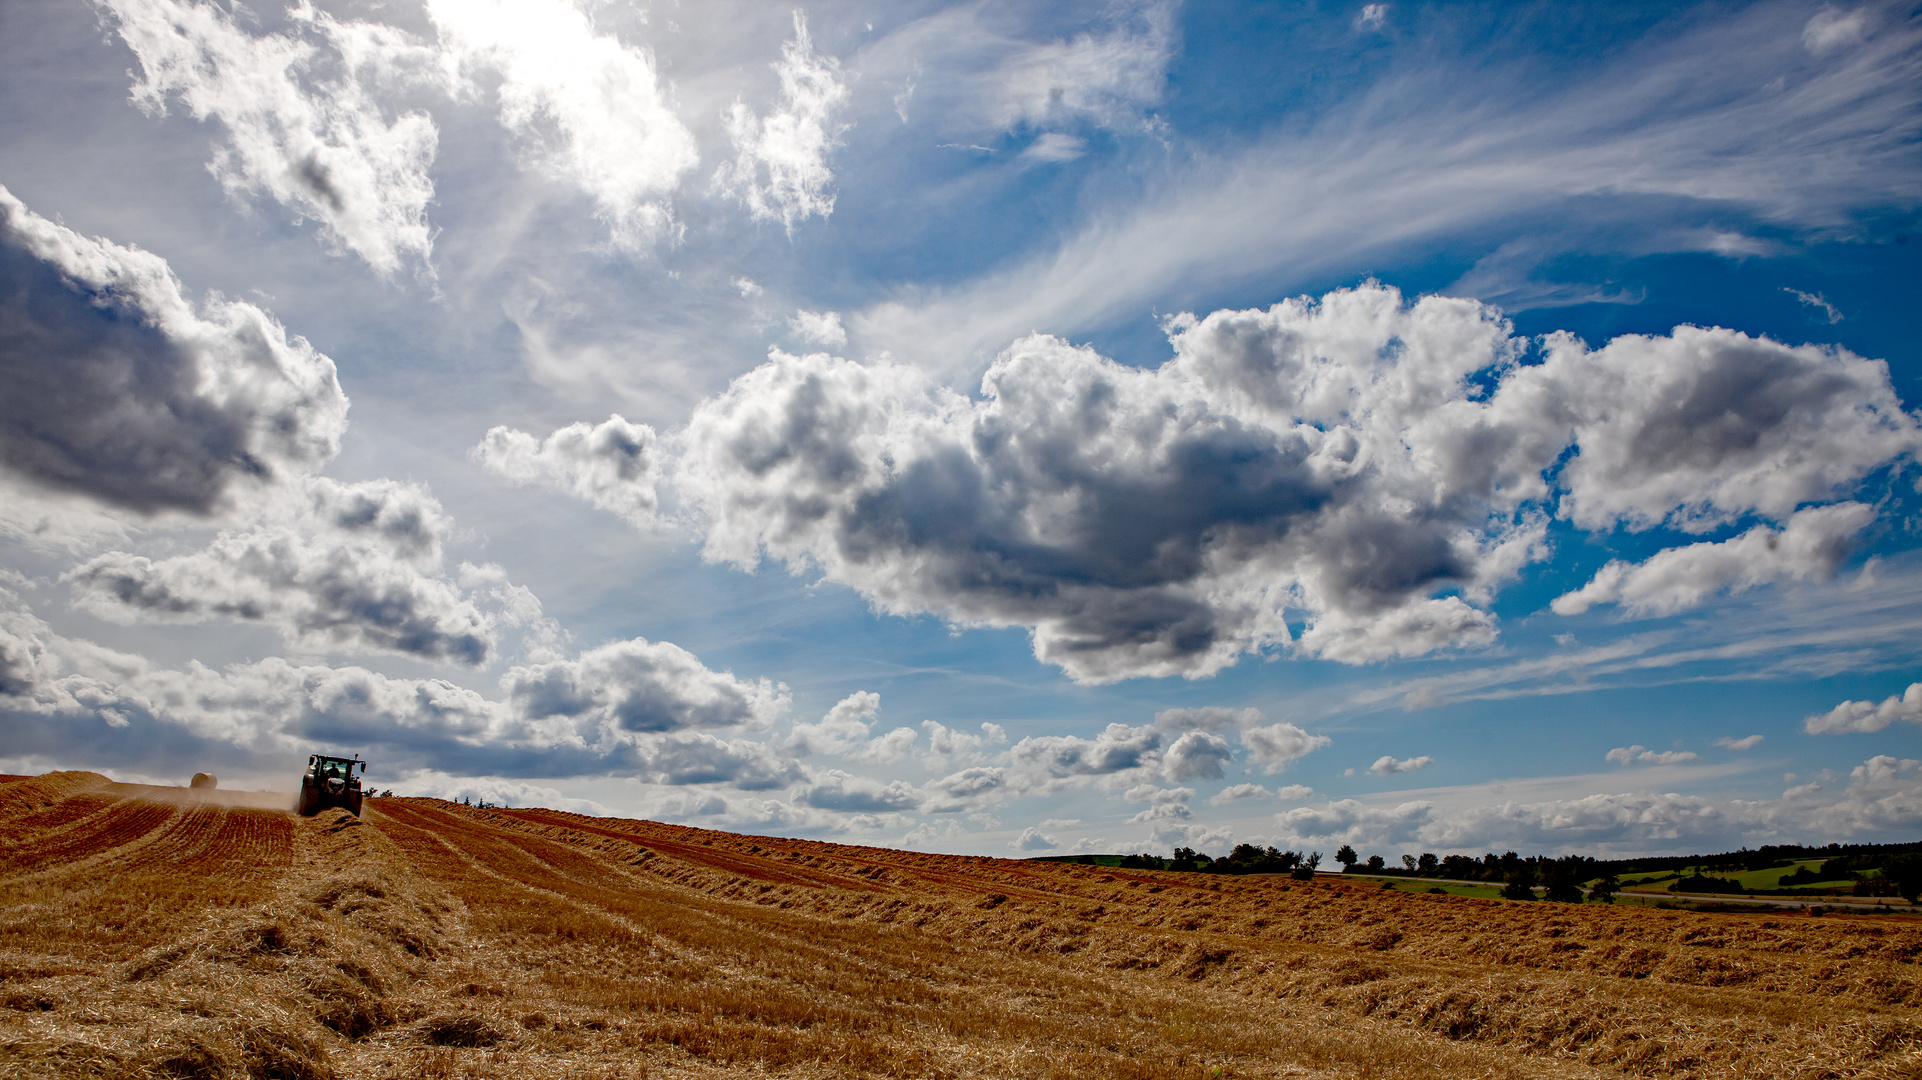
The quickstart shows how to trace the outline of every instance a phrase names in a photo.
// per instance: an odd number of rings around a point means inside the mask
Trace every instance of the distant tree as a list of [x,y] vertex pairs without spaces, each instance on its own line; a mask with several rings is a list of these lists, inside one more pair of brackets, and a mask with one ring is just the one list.
[[1439,858],[1432,853],[1423,853],[1419,858],[1417,864],[1417,872],[1424,874],[1432,874],[1439,867]]
[[1369,857],[1366,864],[1368,869],[1372,871],[1378,871],[1384,869],[1385,862],[1382,856],[1376,855]]
[[1536,871],[1533,865],[1522,861],[1518,858],[1514,868],[1507,875],[1505,885],[1501,893],[1503,898],[1513,900],[1535,900]]
[[1173,851],[1169,869],[1182,872],[1191,872],[1198,869],[1197,854],[1191,847],[1180,847]]
[[1884,876],[1894,888],[1895,892],[1913,906],[1922,896],[1922,856],[1909,854],[1892,857],[1884,866]]
[[1342,864],[1345,870],[1351,869],[1360,858],[1351,846],[1344,844],[1339,848],[1334,857],[1336,861]]
[[1306,856],[1301,863],[1311,870],[1317,868],[1320,864],[1322,860],[1322,855],[1318,852],[1314,852]]
[[1590,897],[1596,901],[1603,903],[1613,903],[1615,897],[1619,891],[1620,885],[1615,875],[1611,874],[1603,877],[1590,887]]
[[1417,860],[1415,856],[1408,854],[1402,854],[1401,859],[1405,869],[1411,872],[1415,870],[1417,866]]
[[1441,860],[1440,871],[1442,876],[1458,879],[1473,879],[1477,874],[1479,867],[1478,861],[1466,856],[1458,855],[1449,855]]
[[1544,879],[1545,888],[1543,898],[1549,901],[1568,903],[1582,903],[1583,894],[1577,880],[1562,873],[1554,873]]

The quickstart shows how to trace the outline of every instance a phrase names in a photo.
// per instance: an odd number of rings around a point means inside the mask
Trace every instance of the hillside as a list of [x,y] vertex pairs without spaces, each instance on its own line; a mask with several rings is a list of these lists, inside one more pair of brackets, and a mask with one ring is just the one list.
[[683,1076],[1114,1077],[1913,1077],[1922,1071],[1922,924],[1910,920],[1716,914],[1477,900],[1394,892],[1333,878],[1223,877],[926,854],[747,836],[541,810],[479,810],[428,799],[370,799],[364,820],[333,811],[308,820],[233,795],[117,784],[90,773],[61,773],[0,784],[0,1069],[8,1076],[545,1077]]

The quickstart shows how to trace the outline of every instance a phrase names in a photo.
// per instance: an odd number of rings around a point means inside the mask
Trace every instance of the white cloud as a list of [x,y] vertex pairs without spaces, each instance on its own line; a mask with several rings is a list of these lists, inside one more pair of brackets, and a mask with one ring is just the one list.
[[763,287],[751,279],[743,276],[731,279],[730,284],[738,290],[743,299],[750,299],[763,293]]
[[1820,309],[1830,325],[1844,321],[1843,313],[1819,294],[1812,294],[1786,286],[1782,290],[1795,296],[1803,305]]
[[1001,725],[986,721],[980,725],[981,733],[977,734],[951,729],[937,721],[922,721],[922,728],[927,733],[930,746],[930,757],[927,763],[930,768],[940,767],[941,763],[956,758],[967,760],[978,759],[986,745],[1005,745],[1009,739]]
[[1383,3],[1370,3],[1362,6],[1353,23],[1356,30],[1381,31],[1385,26],[1390,5]]
[[1141,3],[1117,8],[1113,25],[1064,40],[1006,47],[997,66],[976,76],[991,107],[991,123],[1004,130],[1021,126],[1046,129],[1084,124],[1123,129],[1144,124],[1144,111],[1161,100],[1175,47],[1172,3]]
[[632,248],[679,237],[669,198],[699,159],[693,135],[678,117],[660,85],[652,54],[596,31],[588,15],[568,0],[428,0],[426,7],[448,56],[465,72],[497,72],[500,121],[522,141],[524,154],[545,171],[589,195],[617,245]]
[[1751,749],[1764,741],[1764,736],[1757,734],[1740,738],[1722,737],[1715,740],[1715,745],[1738,752]]
[[1808,716],[1804,721],[1804,730],[1811,734],[1869,733],[1883,730],[1897,720],[1922,724],[1922,683],[1912,683],[1901,696],[1892,696],[1879,703],[1868,701],[1845,701],[1826,714]]
[[1142,824],[1160,822],[1178,822],[1190,820],[1193,816],[1189,803],[1195,793],[1194,789],[1184,787],[1169,789],[1160,789],[1151,784],[1144,784],[1129,789],[1124,796],[1128,801],[1148,803],[1147,807],[1129,819],[1132,824]]
[[820,809],[848,813],[898,813],[917,809],[925,799],[920,792],[900,780],[882,781],[852,775],[836,770],[829,770],[815,777],[799,798],[803,804]]
[[133,100],[146,111],[162,115],[174,97],[197,119],[218,118],[229,134],[210,169],[234,197],[264,192],[299,215],[317,219],[328,242],[351,249],[382,275],[391,274],[411,257],[425,266],[433,242],[425,211],[435,192],[430,173],[439,135],[429,115],[408,111],[389,120],[379,101],[380,92],[397,85],[447,85],[436,52],[389,26],[340,20],[305,3],[289,8],[290,30],[282,34],[250,35],[221,7],[184,0],[97,0],[140,63],[141,73],[133,88]]
[[1546,422],[1573,427],[1579,454],[1564,468],[1561,514],[1585,529],[1606,529],[1620,523],[1637,530],[1665,524],[1687,531],[1708,531],[1751,512],[1784,521],[1803,503],[1833,499],[1882,463],[1916,452],[1919,426],[1893,392],[1886,363],[1816,346],[1792,347],[1726,329],[1679,326],[1668,337],[1623,336],[1594,351],[1568,335],[1550,335],[1544,364],[1520,369],[1497,393],[1515,408],[1536,407]]
[[1059,845],[1054,837],[1043,834],[1039,828],[1031,826],[1023,830],[1021,834],[1007,845],[1012,849],[1018,851],[1038,851],[1056,849]]
[[244,527],[225,530],[204,550],[157,560],[120,551],[99,555],[63,575],[73,586],[76,606],[112,621],[196,622],[217,616],[272,624],[289,642],[308,647],[390,652],[478,666],[492,659],[500,625],[542,622],[538,600],[501,579],[492,583],[509,605],[506,610],[486,611],[442,570],[442,543],[451,525],[438,502],[421,486],[378,480],[346,485],[322,478],[310,481],[303,498],[289,498]]
[[788,324],[791,333],[797,338],[810,344],[828,347],[841,347],[847,343],[847,335],[838,312],[831,311],[819,313],[800,309],[790,318]]
[[1685,763],[1698,760],[1699,755],[1686,751],[1652,751],[1638,744],[1633,746],[1621,747],[1610,750],[1605,756],[1605,760],[1626,767],[1633,765],[1665,765]]
[[791,235],[796,223],[816,214],[824,218],[832,214],[835,198],[827,189],[834,176],[826,161],[844,127],[836,123],[833,115],[848,102],[849,92],[840,75],[837,59],[815,55],[802,11],[794,11],[795,38],[784,44],[782,60],[773,66],[781,81],[781,106],[763,118],[738,100],[732,105],[726,123],[736,151],[735,161],[722,166],[715,179],[723,190],[742,201],[756,220],[780,220]]
[[1662,616],[1699,605],[1716,591],[1740,592],[1763,584],[1830,577],[1850,552],[1852,539],[1874,520],[1876,508],[1860,503],[1850,502],[1796,511],[1781,530],[1760,525],[1724,542],[1707,542],[1664,550],[1637,565],[1611,559],[1586,586],[1556,598],[1550,606],[1559,615],[1578,615],[1597,604],[1620,603],[1629,616]]
[[1093,739],[1070,736],[1031,736],[1021,739],[1006,752],[1008,779],[1018,793],[1045,793],[1094,779],[1121,782],[1157,771],[1161,763],[1161,734],[1150,727],[1136,727],[1116,723],[1110,724]]
[[1370,766],[1368,771],[1374,774],[1383,776],[1418,771],[1432,763],[1432,757],[1425,755],[1403,759],[1398,759],[1385,755],[1379,758]]
[[1314,792],[1310,786],[1297,784],[1280,786],[1274,791],[1274,798],[1283,801],[1304,801],[1313,796]]
[[1155,713],[1155,725],[1164,730],[1181,732],[1192,731],[1220,732],[1232,729],[1250,729],[1260,725],[1264,717],[1260,710],[1251,707],[1239,709],[1217,706],[1183,707],[1165,709]]
[[817,724],[794,724],[787,742],[788,748],[798,755],[821,754],[842,754],[865,745],[870,735],[870,723],[880,709],[880,696],[874,692],[858,691],[837,702]]
[[1212,733],[1200,731],[1189,731],[1176,738],[1164,751],[1162,774],[1166,780],[1176,783],[1201,779],[1221,779],[1224,769],[1232,760],[1232,751],[1226,739]]
[[1262,766],[1265,773],[1272,774],[1278,772],[1289,762],[1328,745],[1331,740],[1325,736],[1312,735],[1292,723],[1283,722],[1272,725],[1245,729],[1241,734],[1242,744],[1247,748],[1251,761]]
[[489,471],[518,484],[536,484],[574,496],[598,508],[616,514],[638,528],[653,524],[658,506],[657,485],[661,454],[655,432],[648,425],[631,423],[617,413],[596,426],[581,421],[556,430],[544,439],[503,426],[493,427],[472,451],[472,458]]
[[1866,41],[1870,25],[1870,11],[1865,8],[1848,11],[1832,7],[1826,7],[1808,20],[1800,39],[1807,50],[1818,57],[1852,45],[1860,45]]
[[1301,807],[1275,815],[1284,841],[1342,842],[1359,845],[1366,842],[1389,843],[1413,839],[1434,814],[1433,803],[1420,800],[1405,802],[1391,808],[1370,807],[1356,800],[1331,800],[1321,808]]
[[[111,509],[153,515],[171,511],[203,516],[225,512],[245,497],[258,497],[317,470],[335,455],[346,427],[347,399],[340,389],[333,362],[254,305],[214,297],[197,309],[188,302],[165,260],[140,250],[82,236],[35,214],[0,187],[0,283],[12,299],[0,312],[0,457],[4,471],[55,501],[77,497]],[[35,499],[8,499],[0,514],[5,531],[30,531],[21,517],[43,512]]]
[[1252,783],[1242,783],[1226,787],[1208,800],[1211,805],[1220,806],[1247,800],[1271,798],[1273,794],[1260,784]]
[[1065,162],[1081,157],[1086,152],[1086,141],[1079,137],[1057,132],[1048,132],[1035,139],[1022,153],[1022,157],[1047,162]]

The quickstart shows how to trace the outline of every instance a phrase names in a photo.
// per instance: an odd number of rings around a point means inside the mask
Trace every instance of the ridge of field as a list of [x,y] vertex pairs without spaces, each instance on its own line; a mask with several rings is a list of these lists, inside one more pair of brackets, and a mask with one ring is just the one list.
[[369,799],[363,819],[335,810],[309,817],[79,772],[0,783],[0,1074],[23,1077],[399,1077],[876,1076],[899,1077],[1914,1077],[1922,1073],[1922,923],[1898,918],[1730,915],[1475,899],[1388,890],[1338,878],[1230,877],[943,855],[753,836],[536,809],[477,809],[430,799]]

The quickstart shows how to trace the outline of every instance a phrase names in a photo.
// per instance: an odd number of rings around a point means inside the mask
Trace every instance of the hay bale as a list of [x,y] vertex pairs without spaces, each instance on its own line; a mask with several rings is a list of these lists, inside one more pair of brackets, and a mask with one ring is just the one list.
[[191,779],[189,788],[200,789],[214,789],[218,787],[217,777],[213,774],[202,772],[196,772]]

